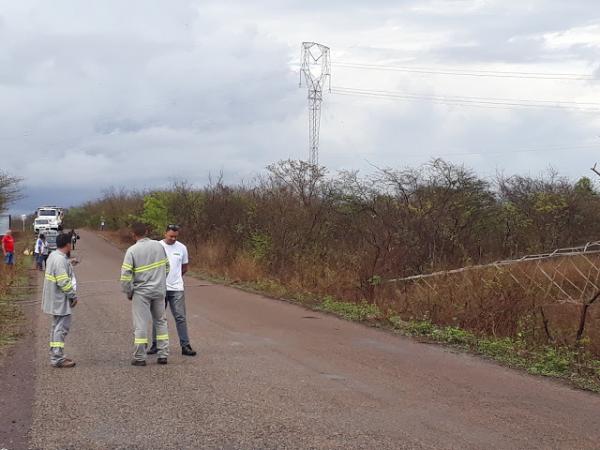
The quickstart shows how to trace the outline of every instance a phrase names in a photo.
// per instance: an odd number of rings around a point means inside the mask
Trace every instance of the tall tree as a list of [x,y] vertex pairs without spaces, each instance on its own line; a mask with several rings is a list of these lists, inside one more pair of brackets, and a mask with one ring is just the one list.
[[0,212],[4,212],[8,207],[12,203],[20,198],[21,198],[21,183],[22,179],[8,174],[4,172],[0,172]]

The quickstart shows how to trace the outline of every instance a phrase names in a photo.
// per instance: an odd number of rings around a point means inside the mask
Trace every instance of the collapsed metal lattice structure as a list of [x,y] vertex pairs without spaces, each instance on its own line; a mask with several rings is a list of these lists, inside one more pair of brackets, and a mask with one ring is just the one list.
[[300,87],[302,84],[302,77],[304,77],[308,90],[309,128],[309,163],[314,165],[318,164],[318,158],[320,131],[320,126],[321,110],[323,98],[323,88],[329,82],[329,90],[331,90],[331,77],[330,48],[324,45],[312,42],[302,42],[302,49],[301,60]]
[[578,247],[557,249],[553,252],[526,256],[517,259],[498,261],[488,264],[464,267],[459,269],[387,280],[382,287],[389,298],[394,299],[393,307],[403,317],[428,319],[436,323],[453,323],[470,330],[502,336],[511,336],[523,330],[528,334],[530,339],[569,345],[586,338],[594,353],[600,355],[600,262],[600,240]]
[[535,293],[539,298],[559,303],[570,303],[586,305],[592,304],[600,295],[600,241],[594,241],[579,247],[563,248],[548,253],[529,255],[516,259],[497,261],[489,264],[469,266],[457,269],[393,279],[386,281],[411,286],[416,289],[428,289],[435,294],[440,294],[437,290],[438,281],[443,279],[444,284],[453,279],[453,284],[473,285],[474,278],[479,280],[500,275],[507,275],[524,291],[530,294]]

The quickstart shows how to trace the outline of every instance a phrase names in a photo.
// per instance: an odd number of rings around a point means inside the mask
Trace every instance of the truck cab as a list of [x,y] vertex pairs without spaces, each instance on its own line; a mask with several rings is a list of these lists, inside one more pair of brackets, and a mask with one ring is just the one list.
[[38,208],[36,212],[36,218],[34,222],[34,230],[37,234],[41,228],[46,228],[56,230],[62,230],[62,221],[64,213],[62,208],[60,208],[53,206],[44,206]]

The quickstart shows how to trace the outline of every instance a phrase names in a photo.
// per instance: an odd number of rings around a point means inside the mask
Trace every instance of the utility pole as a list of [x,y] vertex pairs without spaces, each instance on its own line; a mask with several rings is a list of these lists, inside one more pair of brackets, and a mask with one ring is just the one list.
[[329,91],[331,91],[331,75],[330,52],[329,47],[313,42],[303,42],[301,58],[300,87],[302,86],[302,77],[304,77],[308,90],[309,130],[309,157],[308,162],[313,165],[318,165],[318,158],[321,110],[321,106],[323,98],[323,87],[327,82]]

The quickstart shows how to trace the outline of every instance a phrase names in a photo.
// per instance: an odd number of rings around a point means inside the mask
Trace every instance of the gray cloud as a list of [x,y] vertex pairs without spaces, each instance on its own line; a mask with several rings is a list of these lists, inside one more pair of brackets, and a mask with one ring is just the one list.
[[[86,2],[75,1],[44,2],[0,0],[0,149],[4,169],[25,177],[28,197],[15,210],[30,210],[39,201],[72,204],[97,195],[108,186],[147,187],[166,184],[175,177],[203,183],[211,172],[223,171],[230,180],[248,179],[275,159],[305,157],[307,125],[305,92],[297,88],[298,76],[288,64],[297,60],[301,40],[318,40],[330,45],[335,55],[347,60],[427,65],[528,64],[535,70],[546,70],[545,63],[565,71],[597,70],[598,44],[575,39],[557,46],[548,45],[549,33],[562,34],[598,23],[600,8],[594,1],[529,0],[518,5],[499,1],[331,1],[283,1],[230,2],[179,0],[167,3],[157,0]],[[514,112],[416,103],[391,102],[327,95],[322,123],[322,161],[332,168],[372,169],[367,160],[383,165],[415,164],[441,154],[490,174],[497,166],[512,171],[543,169],[551,162],[570,176],[578,176],[588,167],[594,154],[518,153],[508,157],[495,152],[555,143],[576,144],[594,137],[598,122],[594,117],[551,111]],[[510,84],[501,80],[456,80],[364,72],[334,71],[336,83],[431,94],[509,96],[535,95],[579,99],[596,90],[593,86]],[[451,156],[461,152],[479,152],[483,155]]]

